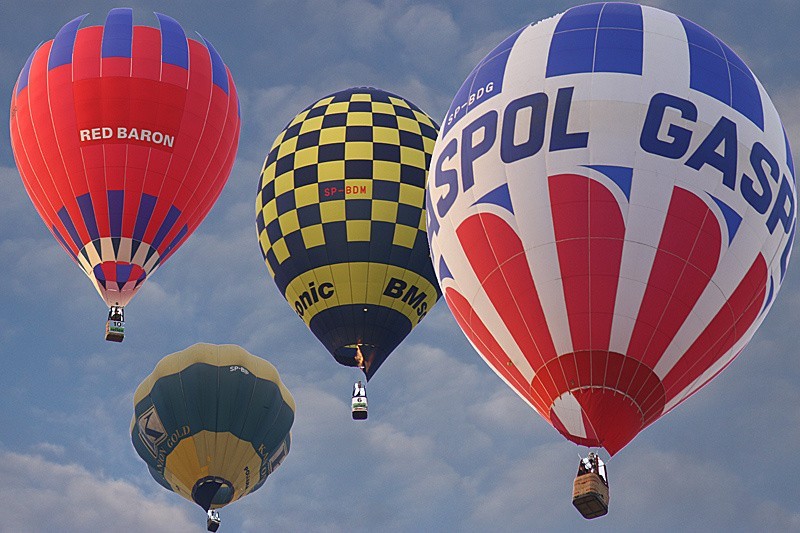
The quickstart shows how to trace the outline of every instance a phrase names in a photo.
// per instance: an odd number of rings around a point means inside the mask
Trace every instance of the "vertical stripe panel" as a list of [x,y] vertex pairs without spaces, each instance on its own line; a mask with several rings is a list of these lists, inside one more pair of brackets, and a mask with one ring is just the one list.
[[[456,232],[470,264],[486,293],[509,331],[533,368],[538,369],[557,355],[549,332],[539,296],[527,264],[527,259],[523,245],[516,233],[506,222],[492,214],[483,213],[470,217],[461,224]],[[513,280],[513,291],[509,281]]]
[[102,50],[101,57],[105,58],[110,57],[121,57],[130,58],[132,54],[133,22],[133,14],[131,8],[114,8],[109,11],[105,23],[105,28],[103,33]]
[[74,224],[69,216],[65,207],[62,207],[58,212],[58,216],[62,223],[66,229],[76,248],[76,249],[80,250],[83,246],[83,245],[79,237]]
[[752,72],[730,48],[704,28],[686,19],[679,17],[684,28],[689,46],[690,74],[690,87],[724,103],[741,113],[763,130],[764,126],[763,108],[760,94]]
[[184,225],[176,236],[170,243],[164,251],[160,258],[160,262],[166,261],[170,257],[171,253],[177,246],[183,238],[187,235],[188,231],[188,226]]
[[720,41],[729,69],[732,98],[731,106],[748,118],[763,131],[764,125],[763,107],[759,90],[753,74],[743,61],[724,43]]
[[668,401],[681,392],[695,380],[701,376],[729,351],[751,326],[757,317],[766,293],[766,283],[768,276],[768,268],[763,256],[759,254],[747,273],[724,305],[698,338],[662,380]]
[[158,249],[167,233],[171,230],[181,213],[175,206],[170,206],[169,210],[157,233],[154,238],[152,244],[151,242],[152,247]]
[[116,276],[117,282],[121,285],[125,283],[129,280],[133,267],[133,265],[124,263],[116,263]]
[[107,194],[109,210],[110,234],[111,237],[122,237],[122,220],[124,201],[124,190],[109,190]]
[[17,95],[27,86],[29,81],[30,67],[34,56],[39,49],[40,45],[38,45],[30,55],[27,60],[20,73],[17,84],[17,89],[16,93]]
[[87,193],[80,196],[76,199],[80,209],[84,223],[92,241],[99,238],[99,234],[94,210],[90,194]]
[[649,368],[654,368],[700,298],[718,266],[722,241],[721,231],[715,215],[701,199],[688,191],[676,187],[673,192],[663,230],[626,355],[643,362]]
[[577,175],[559,175],[549,178],[550,201],[553,212],[554,229],[572,341],[574,350],[608,350],[610,341],[625,231],[625,225],[619,205],[613,195],[599,182]]
[[51,226],[51,231],[56,237],[62,246],[71,256],[77,260],[77,256],[69,246],[64,238],[55,226]]
[[184,30],[176,20],[168,16],[156,12],[155,14],[159,21],[162,37],[162,62],[181,67],[185,69],[189,69],[189,53],[188,46]]
[[227,71],[226,67],[222,59],[216,50],[210,42],[201,36],[202,39],[208,49],[211,60],[212,69],[213,83],[222,89],[227,95],[229,91]]
[[142,241],[156,203],[157,197],[147,194],[142,194],[133,235],[134,240]]
[[80,24],[87,15],[82,15],[69,22],[61,28],[54,39],[48,62],[48,71],[60,66],[72,62],[72,57],[75,39]]
[[517,393],[534,406],[539,413],[546,418],[549,411],[548,401],[546,401],[547,393],[543,391],[545,398],[541,396],[540,391],[529,386],[529,382],[503,349],[466,298],[453,288],[446,288],[445,293],[445,298],[456,320],[473,345],[490,365]]

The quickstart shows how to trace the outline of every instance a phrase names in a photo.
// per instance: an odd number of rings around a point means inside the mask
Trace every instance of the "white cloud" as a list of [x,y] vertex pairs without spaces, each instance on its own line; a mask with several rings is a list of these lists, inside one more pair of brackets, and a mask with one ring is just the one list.
[[110,526],[116,531],[162,531],[166,532],[197,531],[203,512],[197,509],[201,516],[191,520],[187,511],[191,508],[188,502],[169,503],[165,494],[149,494],[127,481],[108,477],[88,470],[78,464],[63,464],[47,460],[41,456],[2,451],[0,455],[0,499],[3,503],[3,514],[0,529],[11,532],[86,531],[108,531]]
[[780,116],[788,136],[790,144],[793,150],[795,168],[796,172],[800,169],[800,110],[796,104],[800,96],[800,90],[795,86],[777,91],[773,91],[767,86],[767,90]]
[[[754,531],[798,531],[800,527],[800,516],[794,505],[782,505],[754,492],[749,479],[743,475],[743,468],[735,462],[725,460],[724,451],[720,452],[720,460],[704,461],[682,453],[639,448],[634,448],[616,473],[616,488],[612,477],[612,490],[617,489],[618,498],[612,494],[610,503],[620,515],[640,514],[647,509],[648,520],[655,526],[650,530],[667,531],[727,530]],[[765,516],[769,510],[768,522],[764,522]],[[676,516],[676,509],[680,509],[680,514]]]
[[[254,152],[251,156],[259,155],[261,163],[266,157],[272,144],[279,133],[295,115],[326,94],[323,90],[309,86],[300,86],[288,84],[272,85],[265,84],[263,88],[241,88],[239,94],[245,119],[244,126],[254,127],[257,133],[249,139],[241,139],[240,144],[240,149],[248,149]],[[258,175],[254,173],[252,190],[255,195]],[[259,144],[253,146],[254,141]],[[328,92],[335,90],[331,88]]]
[[66,450],[64,446],[58,444],[47,442],[41,442],[36,444],[32,447],[33,451],[38,452],[39,454],[52,456],[53,457],[63,457]]
[[[473,530],[467,517],[484,496],[477,487],[503,474],[492,470],[499,464],[515,472],[518,468],[513,459],[500,458],[512,448],[506,440],[535,443],[528,425],[503,430],[509,421],[486,418],[485,397],[502,397],[504,386],[479,360],[463,363],[444,350],[421,343],[399,348],[369,384],[370,420],[361,423],[350,420],[348,374],[356,374],[340,367],[321,349],[308,355],[308,368],[319,367],[322,379],[302,379],[302,385],[290,387],[299,407],[293,432],[294,442],[289,458],[265,485],[266,494],[242,501],[242,513],[248,516],[243,530],[254,531],[268,518],[276,528],[298,531],[334,531],[346,524],[351,531],[368,531],[376,524],[389,531],[442,530]],[[519,399],[517,406],[498,400],[502,407],[530,419],[536,417]],[[287,374],[284,380],[295,382],[295,374]],[[541,423],[540,429],[552,429]]]
[[[319,22],[327,23],[331,20],[336,20],[340,23],[333,30],[338,31],[345,42],[355,50],[363,52],[372,50],[380,43],[385,40],[385,28],[391,16],[393,2],[387,2],[382,7],[365,0],[350,0],[348,1],[329,4],[329,9],[319,14],[327,19]],[[346,26],[350,31],[340,31]]]
[[442,61],[459,50],[459,42],[460,34],[459,29],[450,11],[430,4],[417,4],[409,6],[393,20],[393,31],[397,39],[402,46],[400,53],[408,56],[405,61],[415,66],[421,67],[425,70],[440,71],[443,66]]

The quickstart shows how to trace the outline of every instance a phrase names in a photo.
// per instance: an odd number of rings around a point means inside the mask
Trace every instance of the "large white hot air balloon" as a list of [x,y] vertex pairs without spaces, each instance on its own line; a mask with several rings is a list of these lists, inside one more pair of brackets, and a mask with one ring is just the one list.
[[546,420],[572,442],[616,453],[645,428],[711,380],[741,352],[765,317],[784,279],[795,229],[796,186],[790,148],[779,117],[764,88],[737,54],[707,30],[681,17],[652,7],[617,2],[574,7],[562,14],[524,28],[511,35],[476,66],[452,102],[435,147],[428,184],[428,231],[434,266],[445,298],[462,329],[487,363]]

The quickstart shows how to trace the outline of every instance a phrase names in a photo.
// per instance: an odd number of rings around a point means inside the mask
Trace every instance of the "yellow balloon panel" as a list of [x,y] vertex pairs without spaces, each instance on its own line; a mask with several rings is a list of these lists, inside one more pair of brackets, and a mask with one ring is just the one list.
[[[167,457],[164,476],[167,481],[178,493],[191,500],[192,489],[198,480],[207,477],[219,477],[230,481],[234,489],[233,497],[229,504],[252,491],[263,461],[251,443],[242,440],[229,433],[217,433],[203,431],[193,436],[182,440]],[[221,507],[216,504],[211,507]]]
[[315,316],[324,310],[343,305],[373,305],[393,309],[403,314],[412,324],[416,324],[435,303],[438,297],[436,287],[425,278],[414,272],[391,265],[376,263],[348,263],[320,267],[303,273],[297,277],[287,286],[285,297],[295,311],[308,325]]

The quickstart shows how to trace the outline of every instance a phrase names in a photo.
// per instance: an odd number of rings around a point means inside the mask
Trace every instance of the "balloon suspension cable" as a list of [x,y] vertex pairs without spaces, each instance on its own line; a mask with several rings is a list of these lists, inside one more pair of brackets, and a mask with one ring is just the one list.
[[[583,454],[579,451],[577,452],[579,459],[583,459],[584,457],[588,457],[592,454],[596,455],[599,459],[603,460],[599,451],[603,448],[599,448],[595,451],[595,447],[583,446],[585,449],[585,454]],[[610,456],[609,459],[603,462],[608,462],[611,458]]]

